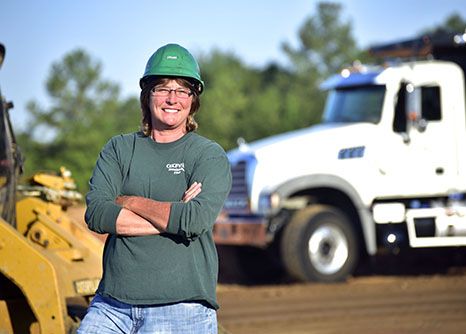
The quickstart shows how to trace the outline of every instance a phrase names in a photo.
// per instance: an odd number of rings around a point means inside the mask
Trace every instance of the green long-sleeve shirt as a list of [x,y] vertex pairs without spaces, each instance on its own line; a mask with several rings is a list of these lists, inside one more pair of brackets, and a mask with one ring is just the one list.
[[[205,301],[217,310],[216,291],[218,268],[218,259],[212,235],[213,224],[231,187],[231,174],[229,164],[224,150],[216,143],[191,132],[173,143],[158,143],[138,132],[114,137],[106,144],[100,154],[90,181],[90,190],[86,196],[87,208],[85,218],[90,229],[99,233],[110,233],[104,248],[103,265],[103,276],[97,292],[103,295],[109,296],[126,303],[142,305],[171,303],[183,301]],[[116,235],[116,219],[121,209],[114,201],[118,195],[139,196],[172,203],[167,231],[159,235],[131,237]],[[183,194],[194,181],[202,183],[202,192],[186,204],[181,201]]]

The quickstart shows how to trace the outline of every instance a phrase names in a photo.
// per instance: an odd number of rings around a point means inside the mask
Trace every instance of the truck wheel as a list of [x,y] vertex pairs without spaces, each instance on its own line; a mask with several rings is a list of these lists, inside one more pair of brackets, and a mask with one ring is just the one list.
[[321,205],[315,205],[300,210],[293,217],[285,229],[281,244],[282,257],[286,270],[294,277],[303,281],[333,282],[345,280],[355,269],[359,255],[358,239],[355,232],[348,219],[341,211],[333,207]]

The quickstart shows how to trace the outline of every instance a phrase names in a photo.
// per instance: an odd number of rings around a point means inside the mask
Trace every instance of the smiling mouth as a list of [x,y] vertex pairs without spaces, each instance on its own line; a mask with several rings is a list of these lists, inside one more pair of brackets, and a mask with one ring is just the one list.
[[178,109],[172,109],[167,108],[163,109],[164,112],[169,113],[175,113],[179,111]]

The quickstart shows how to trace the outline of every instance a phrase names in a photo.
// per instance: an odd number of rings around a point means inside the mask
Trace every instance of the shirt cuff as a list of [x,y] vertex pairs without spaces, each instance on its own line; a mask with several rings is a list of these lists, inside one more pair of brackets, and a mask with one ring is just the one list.
[[172,234],[179,235],[180,233],[181,221],[182,212],[186,204],[186,203],[179,202],[175,202],[171,204],[170,212],[168,224],[166,230],[167,233]]
[[102,231],[106,231],[110,234],[116,234],[116,221],[119,214],[122,209],[123,208],[115,203],[109,203],[107,207],[105,208],[103,216],[104,218],[102,221]]

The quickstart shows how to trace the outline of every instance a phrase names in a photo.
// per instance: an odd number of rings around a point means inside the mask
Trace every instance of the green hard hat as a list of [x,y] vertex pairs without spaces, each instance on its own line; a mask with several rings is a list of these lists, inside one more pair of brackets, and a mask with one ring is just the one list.
[[168,44],[162,47],[161,47],[149,58],[143,76],[140,80],[140,87],[143,88],[146,79],[151,76],[163,76],[184,77],[190,79],[194,79],[198,84],[199,94],[204,90],[204,83],[201,78],[199,66],[194,57],[190,54],[188,50],[177,44]]

